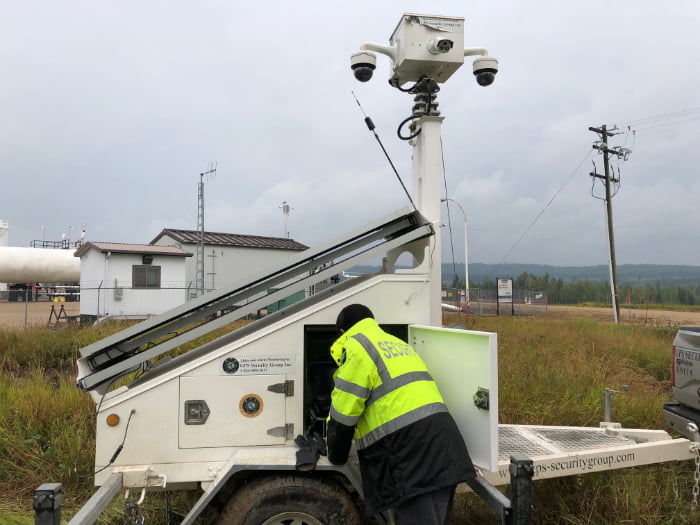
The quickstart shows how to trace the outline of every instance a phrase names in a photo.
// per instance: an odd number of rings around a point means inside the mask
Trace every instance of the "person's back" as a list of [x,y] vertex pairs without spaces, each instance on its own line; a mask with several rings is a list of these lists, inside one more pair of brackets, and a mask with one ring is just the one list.
[[444,523],[448,519],[455,485],[476,475],[464,441],[423,361],[411,346],[381,329],[368,308],[362,305],[351,305],[341,310],[336,325],[342,334],[331,348],[331,354],[339,365],[335,380],[328,427],[328,458],[335,464],[345,464],[354,437],[360,462],[366,509],[370,514],[397,506],[400,523]]

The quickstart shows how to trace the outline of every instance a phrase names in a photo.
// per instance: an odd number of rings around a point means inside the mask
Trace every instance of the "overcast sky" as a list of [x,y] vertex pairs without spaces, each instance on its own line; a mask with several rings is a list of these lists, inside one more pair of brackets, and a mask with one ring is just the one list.
[[[59,240],[64,232],[76,239],[85,223],[88,240],[147,244],[164,228],[196,229],[198,174],[217,161],[217,175],[205,183],[205,228],[210,231],[282,237],[285,233],[284,200],[292,206],[286,225],[292,239],[315,246],[409,204],[352,96],[354,91],[410,190],[411,148],[396,137],[396,127],[411,111],[412,97],[388,86],[390,61],[380,54],[373,81],[360,85],[350,72],[349,57],[365,40],[386,44],[403,12],[465,17],[465,46],[485,47],[499,59],[500,71],[492,87],[478,87],[473,78],[470,59],[440,90],[447,196],[461,203],[468,213],[469,262],[574,265],[607,264],[607,242],[603,201],[592,196],[592,160],[602,173],[602,156],[590,152],[597,137],[588,126],[617,125],[624,133],[611,138],[611,145],[633,149],[628,161],[619,163],[621,185],[613,203],[618,264],[700,264],[700,4],[696,1],[530,1],[331,2],[131,1],[5,2],[0,19],[0,171],[0,219],[9,220],[9,245],[26,247],[32,239]],[[464,261],[462,213],[451,206],[455,260]],[[448,227],[443,260],[452,261]]]

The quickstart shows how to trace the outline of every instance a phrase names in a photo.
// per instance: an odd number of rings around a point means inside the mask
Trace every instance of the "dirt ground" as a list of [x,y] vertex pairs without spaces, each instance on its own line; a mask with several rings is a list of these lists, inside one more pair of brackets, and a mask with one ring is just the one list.
[[66,324],[72,316],[78,316],[80,312],[80,302],[65,302],[61,303],[45,302],[16,302],[0,301],[0,329],[20,329],[26,327],[35,327],[56,326],[57,316],[59,317],[58,324]]
[[[630,309],[622,307],[620,310],[620,317],[619,321],[622,323],[631,323],[650,324],[656,326],[700,326],[700,312],[683,312],[656,310]],[[573,318],[593,318],[607,322],[614,322],[614,316],[612,308],[596,308],[565,306],[550,306],[547,307],[547,315],[558,316]]]
[[[69,322],[70,318],[80,314],[80,304],[76,302],[55,303],[47,302],[16,302],[0,301],[0,329],[20,329],[26,327],[56,326],[57,322],[56,316],[60,316],[58,321],[59,325]],[[700,312],[683,312],[648,310],[633,310],[622,307],[620,311],[620,322],[625,323],[631,322],[659,326],[700,326]],[[592,318],[607,322],[614,322],[612,308],[591,308],[560,306],[548,306],[546,315],[554,317],[585,318]]]

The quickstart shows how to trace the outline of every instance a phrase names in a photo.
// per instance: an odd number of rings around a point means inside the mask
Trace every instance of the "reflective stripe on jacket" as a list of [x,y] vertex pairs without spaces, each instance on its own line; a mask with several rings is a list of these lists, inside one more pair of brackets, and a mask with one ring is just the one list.
[[341,347],[343,354],[331,398],[330,416],[338,422],[355,429],[356,448],[361,450],[394,432],[434,414],[448,412],[443,399],[424,362],[410,345],[383,331],[375,320],[368,318],[355,324],[334,343],[332,353],[338,354]]

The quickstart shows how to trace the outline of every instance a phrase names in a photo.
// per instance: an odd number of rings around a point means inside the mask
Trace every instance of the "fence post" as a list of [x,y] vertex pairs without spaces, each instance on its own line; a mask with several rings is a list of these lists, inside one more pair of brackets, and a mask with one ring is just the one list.
[[61,519],[61,508],[64,498],[62,483],[45,483],[34,490],[33,501],[33,508],[35,511],[35,525],[60,525]]

